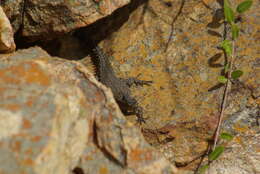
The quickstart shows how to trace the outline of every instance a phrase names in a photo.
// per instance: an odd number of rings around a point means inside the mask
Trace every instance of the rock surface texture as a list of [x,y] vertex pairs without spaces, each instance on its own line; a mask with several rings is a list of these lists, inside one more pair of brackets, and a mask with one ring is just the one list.
[[[132,93],[137,97],[138,101],[144,109],[144,117],[148,118],[143,128],[147,141],[156,146],[163,151],[169,160],[188,171],[193,170],[197,167],[199,160],[195,160],[207,150],[209,139],[213,136],[217,123],[224,88],[216,88],[218,83],[217,79],[223,67],[224,57],[223,52],[217,48],[223,39],[224,32],[223,17],[221,4],[214,0],[195,1],[171,0],[149,0],[134,9],[125,23],[102,42],[101,46],[109,53],[113,54],[112,64],[119,77],[138,76],[142,79],[154,81],[152,86],[132,89]],[[255,1],[250,10],[246,12],[239,24],[241,31],[240,36],[236,43],[236,56],[235,67],[242,70],[244,74],[240,79],[240,83],[234,83],[230,93],[224,118],[232,127],[235,113],[249,111],[253,113],[254,124],[244,123],[248,129],[259,129],[256,123],[260,115],[252,111],[259,110],[260,99],[259,42],[260,19],[259,12],[260,4]],[[243,129],[238,126],[232,133],[239,135],[243,134]],[[232,4],[239,4],[241,0],[233,0]],[[103,26],[108,26],[115,21],[109,21]],[[117,20],[120,14],[116,14],[114,20]]]
[[255,174],[260,173],[260,116],[260,112],[259,108],[252,109],[246,108],[236,113],[233,113],[229,118],[224,121],[223,126],[224,131],[236,135],[233,141],[228,144],[225,151],[221,157],[217,161],[213,162],[211,166],[208,171],[208,174],[227,174],[231,173],[244,174]]
[[[216,128],[224,88],[218,85],[217,79],[221,72],[225,58],[222,50],[217,49],[224,37],[223,12],[221,1],[211,0],[131,0],[130,4],[125,6],[130,0],[90,1],[13,0],[0,1],[15,31],[30,39],[49,39],[77,28],[90,25],[78,32],[86,36],[92,36],[96,42],[102,41],[100,45],[111,58],[111,63],[118,77],[137,77],[144,80],[153,80],[153,85],[139,88],[133,88],[132,92],[144,110],[145,123],[141,128],[147,141],[165,154],[168,160],[180,168],[178,172],[182,174],[192,174],[200,162],[200,158],[206,151]],[[78,62],[68,61],[52,58],[37,47],[11,54],[1,55],[0,88],[1,100],[0,145],[1,153],[0,164],[7,173],[22,172],[55,173],[72,171],[76,167],[77,174],[82,170],[86,173],[99,173],[103,174],[116,173],[136,173],[145,174],[170,173],[177,170],[168,163],[160,154],[156,152],[139,136],[140,132],[131,124],[125,121],[113,100],[110,92],[96,81]],[[236,137],[229,143],[225,152],[208,170],[209,174],[232,173],[259,173],[260,87],[259,30],[260,32],[259,2],[254,1],[253,6],[242,17],[238,24],[241,29],[240,35],[236,43],[235,67],[245,72],[240,79],[232,84],[232,88],[229,93],[222,129]],[[57,56],[75,60],[84,58],[81,62],[89,64],[85,47],[81,42],[76,32],[46,44],[53,48],[47,50]],[[244,0],[230,0],[232,4],[238,4]],[[90,24],[108,14],[112,14],[92,24]],[[135,116],[128,119],[135,122]],[[2,160],[10,156],[10,161]],[[21,164],[28,167],[20,168]]]
[[55,57],[51,57],[44,51],[38,47],[31,47],[33,48],[18,51],[11,54],[0,54],[0,61],[0,163],[0,174],[7,174],[21,173],[26,174],[68,174],[80,169],[86,173],[99,174],[124,174],[171,174],[177,172],[176,168],[172,165],[158,152],[152,147],[146,143],[139,130],[132,124],[125,120],[113,98],[111,91],[102,85],[79,63],[71,61],[66,61]]
[[11,25],[1,6],[0,7],[0,52],[10,52],[14,51],[16,47],[14,41],[13,37],[14,33]]
[[58,34],[66,33],[72,30],[77,28],[86,26],[92,23],[101,18],[110,14],[115,10],[120,7],[129,3],[129,0],[106,0],[102,1],[90,0],[80,0],[74,1],[54,0],[5,0],[0,2],[0,4],[3,8],[11,22],[15,32],[21,29],[20,34],[25,37],[32,39],[50,39]]

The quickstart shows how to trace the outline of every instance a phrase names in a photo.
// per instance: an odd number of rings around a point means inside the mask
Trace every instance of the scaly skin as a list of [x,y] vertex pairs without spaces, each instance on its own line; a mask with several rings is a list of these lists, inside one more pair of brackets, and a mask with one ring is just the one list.
[[[130,88],[133,84],[142,86],[145,85],[149,85],[153,82],[151,81],[147,81],[139,80],[135,78],[130,78],[126,79],[118,78],[115,74],[109,61],[109,60],[108,56],[104,53],[100,47],[97,46],[93,49],[92,50],[96,59],[97,68],[98,72],[97,73],[99,81],[108,87],[111,88],[113,94],[121,109],[124,114],[136,114],[138,123],[144,123],[145,121],[143,117],[143,111],[142,107],[138,106],[138,102],[135,98],[131,96]],[[129,110],[131,111],[133,112],[129,112]]]

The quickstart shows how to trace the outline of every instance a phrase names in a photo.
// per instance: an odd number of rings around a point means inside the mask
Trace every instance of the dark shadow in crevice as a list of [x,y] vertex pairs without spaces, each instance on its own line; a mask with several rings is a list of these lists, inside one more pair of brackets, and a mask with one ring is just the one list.
[[[61,38],[70,36],[78,38],[80,43],[82,39],[83,41],[90,40],[95,44],[96,44],[105,39],[109,37],[112,33],[116,31],[128,20],[131,13],[136,9],[143,4],[148,2],[148,0],[132,0],[129,4],[122,7],[116,10],[110,15],[106,17],[102,18],[91,24],[85,27],[80,28],[72,31],[66,34],[58,35],[54,38],[46,38],[46,40],[39,40],[32,42],[27,38],[22,36],[20,33],[22,32],[22,25],[19,33],[16,33],[15,38],[17,49],[21,49],[28,48],[34,46],[39,46],[46,50],[50,54],[53,56],[57,56],[61,57],[58,52],[61,42]],[[75,58],[76,60],[80,59],[84,57],[84,54],[83,56]],[[83,43],[82,50],[86,49]],[[86,53],[87,55],[87,50]]]
[[128,20],[131,13],[140,6],[148,2],[148,0],[132,0],[131,3],[118,9],[115,11],[110,15],[104,18],[100,19],[94,23],[86,27],[81,28],[76,31],[75,35],[82,37],[85,39],[91,39],[94,44],[95,44],[109,37],[113,33],[120,29],[121,26]]
[[73,174],[85,174],[82,168],[78,167],[75,167],[72,171]]
[[22,42],[23,42],[22,35],[22,34],[24,27],[24,21],[27,5],[27,0],[23,0],[22,3],[22,8],[21,6],[20,10],[21,8],[20,13],[19,19],[20,17],[20,22],[19,27],[17,31],[14,35],[14,40],[16,44],[16,48],[18,49],[18,44]]

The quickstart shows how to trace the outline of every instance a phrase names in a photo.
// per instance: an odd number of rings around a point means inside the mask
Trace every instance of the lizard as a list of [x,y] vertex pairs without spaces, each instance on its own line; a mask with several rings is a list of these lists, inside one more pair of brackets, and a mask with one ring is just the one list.
[[97,45],[95,45],[91,50],[91,56],[93,60],[95,65],[97,66],[96,71],[98,79],[101,83],[110,88],[116,101],[117,101],[121,110],[125,115],[134,114],[137,116],[137,122],[141,124],[145,123],[145,119],[143,117],[143,108],[138,104],[137,100],[133,97],[131,95],[130,87],[135,84],[141,86],[145,85],[149,85],[153,82],[151,81],[140,80],[134,77],[131,77],[126,79],[117,77],[111,65],[109,60],[109,56]]

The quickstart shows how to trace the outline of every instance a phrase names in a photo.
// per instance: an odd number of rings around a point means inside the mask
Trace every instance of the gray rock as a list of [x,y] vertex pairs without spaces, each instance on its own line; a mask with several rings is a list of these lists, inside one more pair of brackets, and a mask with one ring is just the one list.
[[147,143],[145,141],[140,131],[132,124],[126,121],[114,99],[110,90],[98,82],[88,71],[82,64],[74,61],[66,61],[55,57],[51,57],[44,51],[36,46],[25,50],[20,50],[12,54],[4,54],[0,55],[0,163],[0,170],[2,174],[12,174],[16,173],[33,174],[68,174],[76,168],[81,168],[85,173],[100,174],[98,173],[117,174],[125,173],[132,174],[165,174],[176,173],[177,169],[172,165],[158,152]]
[[260,173],[260,162],[259,164],[260,158],[260,132],[256,133],[254,133],[250,131],[249,131],[245,133],[236,137],[234,141],[228,146],[225,152],[221,155],[219,159],[213,162],[208,171],[207,170],[208,174],[229,174],[233,173],[240,174],[256,174]]
[[110,14],[115,10],[120,7],[129,3],[129,0],[112,0],[104,1],[82,0],[75,1],[51,0],[16,0],[12,1],[8,0],[6,2],[0,3],[7,15],[9,19],[11,19],[15,32],[18,31],[23,22],[23,27],[21,32],[22,36],[25,36],[31,39],[45,39],[54,37],[58,34],[63,34],[75,29],[89,25],[97,20]]

